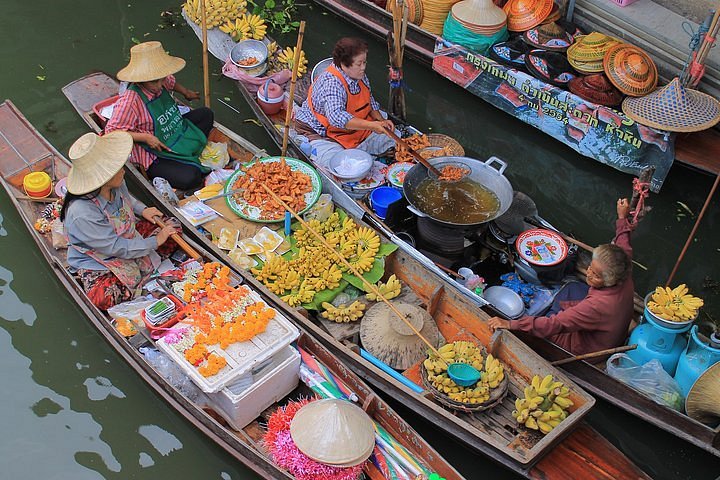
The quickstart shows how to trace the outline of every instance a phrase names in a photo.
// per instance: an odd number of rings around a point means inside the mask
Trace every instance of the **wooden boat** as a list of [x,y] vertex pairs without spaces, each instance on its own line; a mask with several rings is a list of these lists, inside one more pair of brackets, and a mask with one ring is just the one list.
[[[523,445],[522,441],[527,439],[511,416],[512,401],[506,397],[503,405],[486,414],[458,415],[447,410],[433,400],[430,392],[426,390],[417,393],[360,356],[357,340],[359,325],[343,325],[306,317],[299,312],[294,318],[310,332],[318,334],[324,345],[341,358],[359,375],[386,393],[420,414],[438,428],[499,463],[529,478],[647,478],[626,457],[579,418],[593,404],[593,399],[574,386],[577,397],[576,424],[553,436],[554,431],[546,437]],[[493,336],[482,321],[487,315],[460,292],[448,287],[442,273],[431,272],[421,263],[406,252],[398,250],[385,259],[386,275],[394,274],[405,284],[408,301],[427,309],[434,318],[442,335],[448,340],[462,336],[483,345],[510,368],[510,392],[517,395],[537,372],[551,373],[563,381],[570,381],[508,332],[500,332]],[[106,99],[116,91],[112,87],[104,91],[97,86],[112,84],[107,77],[102,81],[94,74],[67,85],[63,91],[90,126],[97,131],[101,128],[92,111],[92,106]],[[332,182],[325,178],[322,186],[333,194],[333,199],[358,222],[362,221],[364,211]],[[241,231],[241,238],[253,235],[261,225],[234,218],[231,225]],[[196,231],[195,238],[209,250],[231,262],[227,255],[191,226],[188,231]],[[235,135],[226,134],[232,152],[244,149]],[[216,232],[227,223],[221,219],[203,225],[207,230]],[[404,375],[419,384],[419,362]],[[212,200],[208,203],[225,215],[232,215],[223,202]],[[131,171],[134,179],[148,188],[151,195],[158,196],[142,176]],[[254,288],[258,284],[252,276],[240,271]],[[171,213],[175,211],[172,206],[163,203],[162,208]],[[331,333],[331,337],[322,331],[321,326]],[[247,152],[244,157],[252,157],[255,153]]]
[[[56,181],[66,176],[70,166],[69,162],[26,120],[10,101],[6,100],[0,106],[0,181],[52,271],[100,334],[159,396],[210,439],[262,478],[270,480],[295,478],[273,463],[263,443],[264,423],[271,412],[288,401],[311,397],[313,392],[301,384],[288,396],[266,410],[246,427],[239,431],[234,430],[206,405],[191,400],[168,382],[151,365],[139,349],[153,346],[154,341],[143,331],[130,338],[121,335],[107,316],[91,303],[74,277],[67,269],[66,250],[55,250],[48,234],[39,234],[33,226],[46,204],[28,200],[22,189],[23,176],[31,171],[45,171]],[[429,469],[449,479],[460,480],[464,478],[358,377],[349,370],[326,348],[306,332],[302,332],[296,344],[312,355],[347,385],[358,398],[358,402],[368,414]],[[216,260],[212,254],[186,238],[207,262]],[[277,303],[277,298],[262,298],[267,304],[282,312],[285,306]],[[370,479],[384,478],[371,474]]]
[[[506,107],[510,105],[494,91],[473,91],[471,78],[475,78],[484,69],[496,69],[496,75],[504,76],[507,72],[503,67],[497,68],[493,61],[462,48],[449,47],[442,44],[441,39],[413,24],[408,24],[405,50],[409,56],[457,83],[497,107],[514,116],[520,112]],[[713,174],[720,174],[720,167],[715,160],[720,152],[720,133],[715,128],[691,134],[679,134],[668,146],[671,151],[674,145],[674,160],[681,164]],[[392,17],[388,12],[367,0],[313,0],[318,4],[354,25],[384,41],[392,28]],[[578,148],[573,140],[554,137],[586,156],[598,159],[589,152]],[[671,156],[659,162],[667,169],[673,160]],[[613,116],[618,113],[621,117],[623,112],[614,112],[607,108]],[[600,128],[606,128],[606,124],[600,123]],[[642,157],[635,159],[642,162]],[[649,132],[643,132],[640,137]]]

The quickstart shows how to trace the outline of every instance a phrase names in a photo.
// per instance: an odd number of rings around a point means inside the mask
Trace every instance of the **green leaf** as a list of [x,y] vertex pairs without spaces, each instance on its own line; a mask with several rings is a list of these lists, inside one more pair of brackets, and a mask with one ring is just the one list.
[[283,22],[285,20],[285,16],[284,12],[279,11],[274,13],[274,17],[275,21],[279,22]]
[[266,0],[265,3],[265,8],[270,9],[274,9],[276,5],[275,0]]
[[[372,284],[375,284],[382,279],[384,272],[384,259],[379,258],[375,260],[371,269],[363,274],[363,278]],[[350,284],[359,289],[365,291],[366,289],[363,282],[351,272],[345,272],[343,275],[343,279],[347,280]]]
[[398,249],[398,246],[394,244],[388,243],[381,243],[378,252],[376,256],[379,257],[384,257],[389,255]]
[[135,37],[131,37],[131,41],[136,44],[140,44],[141,43],[140,40],[139,40]]
[[301,305],[305,308],[309,310],[320,310],[323,302],[332,302],[332,300],[348,286],[348,282],[342,278],[337,288],[330,290],[331,289],[326,289],[316,293],[314,297],[312,302]]
[[46,76],[42,75],[38,75],[37,74],[36,79],[40,81],[44,81],[46,80]]
[[299,27],[300,23],[299,21],[294,21],[289,24],[293,27],[297,27],[295,28]]

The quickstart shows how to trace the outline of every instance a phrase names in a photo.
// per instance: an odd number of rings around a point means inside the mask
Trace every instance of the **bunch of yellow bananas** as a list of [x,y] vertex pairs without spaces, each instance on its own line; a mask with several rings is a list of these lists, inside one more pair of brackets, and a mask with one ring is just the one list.
[[504,378],[504,370],[498,359],[494,358],[492,354],[488,354],[485,364],[485,373],[483,376],[483,382],[487,383],[490,388],[497,388],[500,383]]
[[340,323],[346,323],[360,319],[364,313],[365,305],[359,301],[355,301],[348,306],[342,304],[337,307],[324,301],[321,306],[326,310],[321,313],[321,317]]
[[217,195],[221,193],[223,189],[223,184],[219,183],[208,185],[199,190],[195,195],[199,199],[205,199]]
[[697,316],[699,308],[703,306],[703,300],[688,293],[689,290],[684,283],[674,288],[659,286],[656,289],[647,305],[650,311],[659,317],[670,321],[681,322],[694,319]]
[[224,24],[219,26],[219,29],[223,32],[229,34],[234,42],[239,42],[250,37],[250,27],[245,19],[245,15],[244,15],[233,20],[229,20]]
[[570,391],[561,381],[555,381],[553,376],[549,374],[541,379],[539,375],[534,376],[530,384],[524,388],[524,398],[516,398],[515,405],[512,415],[519,423],[530,429],[538,430],[544,434],[548,433],[560,424],[567,416],[567,409],[574,404],[569,398]]
[[[292,70],[293,68],[294,57],[297,47],[287,47],[279,53],[278,60],[283,64],[289,69]],[[308,61],[305,57],[305,53],[301,49],[298,65],[298,71],[297,69],[298,78],[302,77],[303,74],[307,72],[307,65]]]
[[[206,16],[206,22],[207,28],[213,28],[234,20],[246,12],[247,0],[205,0]],[[183,10],[191,21],[197,24],[202,23],[201,0],[187,0],[183,5]]]
[[[388,281],[384,283],[380,282],[377,284],[377,288],[380,293],[387,299],[391,299],[396,297],[400,295],[402,287],[400,281],[396,278],[395,273],[388,278]],[[366,294],[366,299],[373,301],[380,301],[380,299],[374,292],[370,292]]]

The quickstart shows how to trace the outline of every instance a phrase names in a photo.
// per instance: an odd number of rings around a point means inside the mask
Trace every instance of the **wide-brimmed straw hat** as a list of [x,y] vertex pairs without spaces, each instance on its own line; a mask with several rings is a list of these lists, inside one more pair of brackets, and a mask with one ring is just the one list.
[[608,106],[618,106],[622,101],[623,97],[622,93],[613,86],[604,74],[600,73],[581,77],[577,77],[570,81],[568,85],[569,90],[576,95],[584,99],[593,103]]
[[540,24],[548,17],[552,10],[553,4],[553,0],[510,0],[503,8],[507,15],[507,20],[508,30],[517,32],[526,31]]
[[174,57],[166,53],[160,42],[156,41],[150,41],[133,46],[130,50],[131,57],[129,64],[117,73],[117,78],[122,81],[131,82],[146,82],[160,79],[176,73],[183,69],[186,63],[182,58]]
[[589,34],[575,37],[574,42],[567,50],[568,61],[578,72],[590,74],[603,72],[603,60],[606,52],[613,46],[621,42],[617,39],[612,37],[598,32],[592,32]]
[[461,22],[479,26],[501,27],[505,25],[507,18],[506,13],[499,7],[494,4],[492,0],[462,0],[452,6],[451,11],[453,16]]
[[603,64],[605,73],[612,83],[624,94],[637,97],[646,95],[655,90],[658,80],[658,74],[656,66],[650,56],[643,50],[633,45],[623,43],[611,46],[604,55]]
[[681,132],[691,132],[703,130],[712,127],[720,121],[720,103],[711,96],[696,90],[683,88],[677,76],[667,85],[643,97],[635,98],[628,98],[623,102],[622,109],[627,116],[641,124],[666,131]]
[[114,131],[101,137],[94,133],[87,133],[76,140],[70,148],[68,156],[72,162],[72,166],[68,174],[66,184],[68,192],[75,195],[83,195],[98,189],[110,180],[124,165],[133,147],[133,139],[129,133],[122,131]]
[[522,36],[523,40],[530,45],[536,48],[547,50],[564,52],[572,45],[573,39],[572,35],[557,23],[553,22],[540,25],[525,32]]

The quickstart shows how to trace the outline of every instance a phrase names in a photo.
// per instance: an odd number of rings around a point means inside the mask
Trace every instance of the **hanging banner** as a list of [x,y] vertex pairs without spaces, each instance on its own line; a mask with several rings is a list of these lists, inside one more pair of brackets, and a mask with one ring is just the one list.
[[655,171],[651,185],[651,191],[658,193],[674,160],[674,137],[637,123],[618,110],[589,102],[567,91],[546,83],[523,72],[503,66],[488,58],[470,51],[461,46],[448,43],[439,37],[436,42],[433,70],[498,108],[564,143],[583,155],[596,160],[628,174],[639,175],[643,168],[654,165]]

